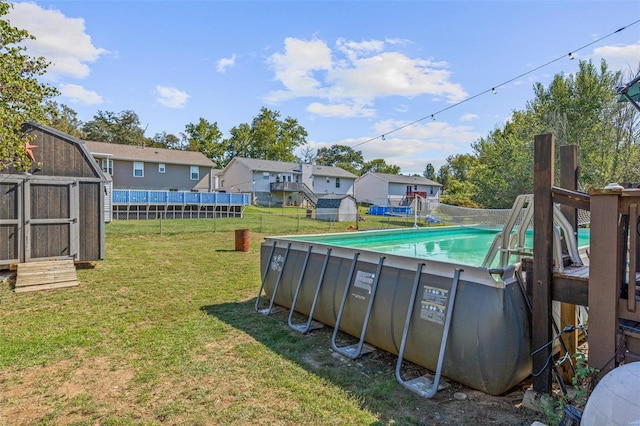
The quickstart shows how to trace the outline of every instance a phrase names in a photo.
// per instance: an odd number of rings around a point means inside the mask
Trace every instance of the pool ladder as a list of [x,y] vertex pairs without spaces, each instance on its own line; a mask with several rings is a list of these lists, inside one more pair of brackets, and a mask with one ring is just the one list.
[[440,381],[445,355],[457,290],[460,274],[463,269],[457,268],[455,270],[453,280],[447,299],[446,311],[436,370],[435,375],[433,379],[427,375],[421,376],[408,380],[403,380],[401,372],[402,364],[408,336],[414,306],[419,286],[423,263],[419,263],[417,267],[416,273],[408,306],[395,373],[397,381],[404,387],[425,398],[431,398],[438,392],[440,385]]

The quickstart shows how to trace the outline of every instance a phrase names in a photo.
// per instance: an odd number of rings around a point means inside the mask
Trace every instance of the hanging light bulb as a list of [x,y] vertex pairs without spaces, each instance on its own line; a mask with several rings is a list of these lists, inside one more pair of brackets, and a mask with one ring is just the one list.
[[385,136],[383,133],[381,136],[381,140],[384,141],[385,141]]
[[490,89],[492,90],[492,92],[494,95],[498,93],[497,92],[495,88]]
[[574,60],[575,58],[572,52],[571,51],[568,55],[568,56],[570,60]]

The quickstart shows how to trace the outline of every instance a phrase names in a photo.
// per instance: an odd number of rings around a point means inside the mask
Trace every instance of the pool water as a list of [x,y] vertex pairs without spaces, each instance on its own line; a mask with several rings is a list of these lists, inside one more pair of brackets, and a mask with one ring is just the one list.
[[[290,237],[291,240],[319,243],[343,247],[358,248],[392,254],[472,266],[480,266],[499,231],[464,227],[438,227],[430,228],[404,230],[364,231],[366,232],[299,236]],[[578,236],[578,247],[589,245],[589,229],[580,229]],[[533,231],[528,231],[526,238],[526,247],[533,248]]]

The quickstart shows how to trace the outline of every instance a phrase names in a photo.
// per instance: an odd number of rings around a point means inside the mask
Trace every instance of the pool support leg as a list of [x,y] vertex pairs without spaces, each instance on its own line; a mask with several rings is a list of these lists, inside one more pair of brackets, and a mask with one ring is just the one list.
[[328,247],[320,276],[317,283],[313,301],[311,306],[306,324],[304,323],[298,324],[294,324],[292,320],[300,290],[301,288],[304,276],[311,252],[313,246],[309,246],[304,262],[303,268],[301,272],[292,303],[288,319],[288,324],[290,328],[303,334],[307,333],[311,329],[321,328],[323,326],[321,323],[313,321],[313,316],[322,284],[323,283],[325,274],[332,249]]
[[336,343],[336,339],[344,310],[357,260],[358,253],[355,254],[348,280],[345,286],[340,308],[332,337],[332,348],[337,352],[351,359],[355,359],[359,357],[364,353],[363,348],[367,329],[376,293],[385,256],[381,256],[377,268],[376,274],[372,285],[370,297],[367,307],[358,343],[356,344],[338,347]]
[[280,270],[278,276],[268,308],[263,309],[259,309],[260,297],[265,284],[266,280],[267,273],[275,250],[276,243],[274,242],[268,265],[265,271],[262,284],[256,302],[255,308],[257,312],[267,316],[271,313],[276,297],[283,274],[290,249],[291,245],[291,242],[288,243],[285,253],[281,269]]
[[426,398],[432,398],[438,391],[446,349],[458,285],[460,273],[462,269],[456,268],[453,279],[447,302],[448,302],[443,331],[435,375],[432,381],[431,377],[422,376],[406,381],[401,378],[401,370],[405,347],[414,306],[421,273],[423,264],[419,263],[416,273],[410,302],[407,311],[401,344],[396,367],[396,379],[401,385],[419,395]]

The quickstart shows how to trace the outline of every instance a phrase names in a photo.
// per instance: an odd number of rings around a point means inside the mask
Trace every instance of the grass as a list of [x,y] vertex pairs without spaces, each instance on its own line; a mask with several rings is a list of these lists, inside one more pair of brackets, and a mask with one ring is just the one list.
[[[330,329],[302,335],[287,328],[285,312],[265,317],[254,312],[255,297],[260,286],[259,246],[266,235],[347,230],[349,223],[329,224],[300,217],[297,209],[253,209],[242,219],[187,220],[114,221],[106,226],[106,257],[96,268],[77,270],[81,286],[64,289],[15,294],[5,282],[0,290],[0,424],[148,425],[159,424],[369,425],[429,423],[424,412],[415,411],[426,403],[394,382],[392,360],[383,353],[369,363],[339,360],[331,355]],[[251,252],[234,252],[234,229],[251,229]]]

